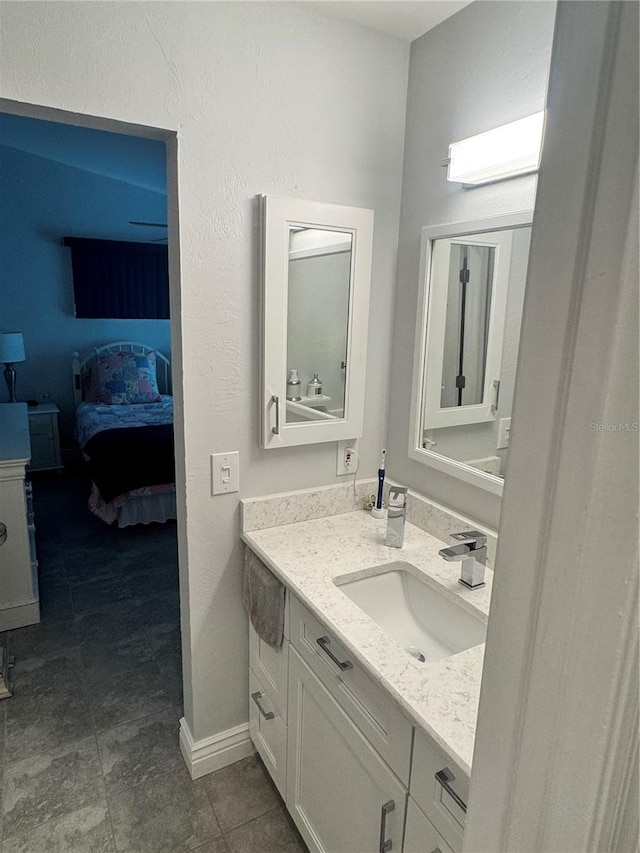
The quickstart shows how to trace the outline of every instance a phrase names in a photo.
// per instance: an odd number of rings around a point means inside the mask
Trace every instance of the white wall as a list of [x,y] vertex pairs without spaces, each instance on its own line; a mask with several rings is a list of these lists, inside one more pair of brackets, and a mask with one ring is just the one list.
[[478,0],[411,44],[401,222],[392,358],[391,412],[388,435],[388,468],[394,478],[494,528],[498,525],[500,498],[408,459],[410,400],[419,270],[420,230],[423,226],[471,220],[533,207],[536,178],[529,176],[468,190],[446,181],[446,171],[442,166],[449,143],[538,111],[544,107],[555,11],[554,2],[486,2]]
[[247,622],[240,603],[241,563],[238,495],[210,497],[210,452],[240,449],[242,496],[334,482],[337,450],[333,444],[268,451],[258,448],[259,294],[259,247],[257,193],[274,193],[375,209],[375,222],[365,438],[360,445],[364,476],[373,474],[384,438],[388,403],[389,362],[400,196],[408,49],[405,44],[374,31],[320,16],[304,3],[15,3],[1,5],[0,93],[4,98],[178,131],[177,169],[169,162],[170,190],[176,180],[179,196],[177,212],[169,201],[169,223],[179,224],[180,254],[170,242],[171,264],[180,271],[181,293],[173,292],[172,313],[180,315],[172,343],[175,369],[182,370],[183,386],[176,399],[178,417],[184,412],[184,433],[177,427],[178,450],[184,440],[184,460],[177,463],[186,480],[179,521],[184,638],[191,651],[191,667],[186,667],[185,715],[196,740],[247,721]]
[[483,673],[464,848],[466,852],[579,853],[601,851],[628,853],[638,850],[638,489],[638,300],[639,4],[566,0],[559,4],[551,70],[546,142],[541,164],[514,405],[510,471],[506,480]]
[[24,335],[27,361],[17,366],[17,395],[19,400],[40,399],[46,391],[61,410],[62,445],[71,445],[75,410],[71,370],[71,354],[75,349],[84,354],[91,348],[116,340],[135,340],[156,348],[168,355],[170,350],[169,320],[113,320],[79,319],[75,317],[70,249],[61,245],[62,236],[94,237],[100,239],[145,240],[156,234],[128,225],[128,219],[166,222],[166,195],[0,145],[0,255],[2,263],[0,327],[5,330],[21,331]]

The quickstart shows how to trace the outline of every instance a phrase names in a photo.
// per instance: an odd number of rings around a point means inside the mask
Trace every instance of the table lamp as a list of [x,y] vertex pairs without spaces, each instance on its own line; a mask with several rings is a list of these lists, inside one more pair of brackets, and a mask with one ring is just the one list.
[[5,363],[4,375],[9,391],[9,402],[13,403],[17,402],[15,395],[16,372],[13,364],[25,361],[25,355],[24,342],[22,333],[16,332],[0,332],[0,361]]

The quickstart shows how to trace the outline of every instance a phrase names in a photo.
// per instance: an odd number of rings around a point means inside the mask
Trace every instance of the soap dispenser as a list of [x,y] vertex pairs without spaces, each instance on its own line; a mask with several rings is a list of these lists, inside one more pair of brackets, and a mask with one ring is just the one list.
[[297,369],[290,369],[287,384],[287,389],[286,398],[290,401],[299,401],[302,399],[301,388],[302,384],[299,378]]
[[315,397],[322,396],[323,391],[323,387],[322,382],[319,378],[318,373],[313,373],[313,379],[308,383],[307,390],[307,396],[311,397]]
[[404,542],[406,511],[407,488],[391,485],[388,502],[386,545],[391,547],[402,548]]

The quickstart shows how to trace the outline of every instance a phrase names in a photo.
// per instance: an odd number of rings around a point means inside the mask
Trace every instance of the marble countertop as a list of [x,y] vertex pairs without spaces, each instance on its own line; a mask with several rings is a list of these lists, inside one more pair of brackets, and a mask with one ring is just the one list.
[[424,574],[426,581],[440,588],[463,607],[487,621],[493,572],[486,570],[486,588],[471,591],[458,584],[460,564],[447,562],[437,555],[444,542],[407,522],[403,549],[385,546],[386,519],[376,520],[362,510],[331,516],[243,533],[242,538],[285,584],[317,616],[321,619],[373,678],[383,685],[414,724],[426,730],[468,775],[471,767],[484,652],[484,644],[432,663],[418,663],[333,583],[333,578],[399,560],[410,562]]

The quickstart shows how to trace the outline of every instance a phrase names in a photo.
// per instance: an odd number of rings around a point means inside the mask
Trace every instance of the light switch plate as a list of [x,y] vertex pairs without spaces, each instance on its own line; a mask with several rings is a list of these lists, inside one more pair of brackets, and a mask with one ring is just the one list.
[[503,418],[499,420],[498,440],[496,449],[498,450],[507,448],[510,440],[511,418]]
[[211,457],[212,495],[222,494],[236,492],[239,490],[239,451],[212,454]]

